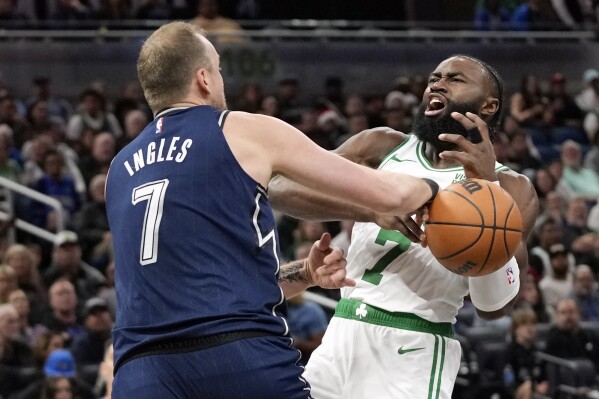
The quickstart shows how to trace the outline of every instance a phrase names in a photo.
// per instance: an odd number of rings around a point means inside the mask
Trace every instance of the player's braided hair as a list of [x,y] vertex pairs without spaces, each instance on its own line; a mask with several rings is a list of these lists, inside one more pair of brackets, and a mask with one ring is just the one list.
[[477,58],[468,55],[460,54],[452,56],[455,57],[466,58],[477,63],[485,69],[490,76],[493,88],[495,93],[493,93],[498,100],[498,109],[496,113],[492,115],[490,119],[486,121],[488,126],[491,139],[493,139],[501,120],[504,110],[504,87],[502,78],[496,70],[488,64]]

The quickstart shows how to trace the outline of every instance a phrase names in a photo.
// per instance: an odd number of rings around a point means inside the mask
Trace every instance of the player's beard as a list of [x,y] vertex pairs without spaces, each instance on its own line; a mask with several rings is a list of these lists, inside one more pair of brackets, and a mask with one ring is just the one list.
[[428,104],[425,102],[421,104],[415,117],[412,130],[420,140],[430,144],[439,152],[456,149],[456,145],[450,142],[443,141],[438,138],[439,134],[444,133],[459,134],[468,138],[468,131],[457,121],[451,117],[451,112],[456,112],[464,114],[467,112],[478,114],[479,104],[473,102],[459,103],[447,99],[446,106],[442,113],[436,116],[429,117],[424,114]]

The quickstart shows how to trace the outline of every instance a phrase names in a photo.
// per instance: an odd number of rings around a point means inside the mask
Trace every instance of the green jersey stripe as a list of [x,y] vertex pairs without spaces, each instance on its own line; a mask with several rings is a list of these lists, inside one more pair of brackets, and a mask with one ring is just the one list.
[[440,365],[437,383],[436,398],[437,399],[439,398],[440,390],[442,379],[443,366],[444,366],[445,353],[446,343],[445,338],[441,337],[442,342],[441,349],[441,354]]
[[439,342],[439,338],[436,334],[435,336],[435,340],[434,353],[432,366],[430,378],[429,383],[429,390],[428,399],[432,399],[433,397],[433,391],[435,379],[435,373],[437,365],[438,349]]

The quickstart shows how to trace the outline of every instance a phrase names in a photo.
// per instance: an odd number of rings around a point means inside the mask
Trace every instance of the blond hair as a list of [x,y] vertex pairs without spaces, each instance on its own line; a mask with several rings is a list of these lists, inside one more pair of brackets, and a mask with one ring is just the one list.
[[8,280],[7,290],[4,292],[0,292],[0,303],[5,304],[8,300],[8,296],[10,293],[18,288],[17,275],[13,268],[7,265],[2,264],[0,267],[0,277],[6,277]]
[[537,317],[534,311],[526,309],[523,309],[512,312],[512,319],[511,332],[513,337],[515,337],[515,333],[518,328],[523,325],[530,324],[537,324]]
[[150,108],[156,113],[172,104],[180,101],[188,94],[191,81],[198,69],[204,68],[210,71],[212,67],[206,52],[206,47],[203,41],[198,38],[198,34],[203,36],[203,30],[191,24],[184,22],[172,22],[162,26],[157,30],[146,40],[141,49],[137,64],[138,77]]

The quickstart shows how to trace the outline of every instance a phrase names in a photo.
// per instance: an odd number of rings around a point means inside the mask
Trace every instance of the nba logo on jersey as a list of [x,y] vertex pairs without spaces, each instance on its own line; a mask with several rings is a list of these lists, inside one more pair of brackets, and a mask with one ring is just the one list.
[[508,282],[509,285],[513,284],[515,281],[515,279],[512,267],[509,267],[506,271]]
[[156,126],[156,130],[155,133],[157,134],[162,133],[163,121],[164,117],[161,117],[157,122]]

